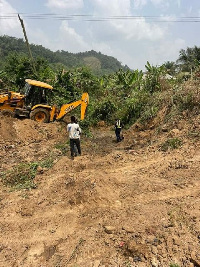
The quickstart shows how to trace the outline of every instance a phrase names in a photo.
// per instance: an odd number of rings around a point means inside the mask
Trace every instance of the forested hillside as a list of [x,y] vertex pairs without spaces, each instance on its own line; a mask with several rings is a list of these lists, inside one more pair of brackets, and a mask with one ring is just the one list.
[[[105,74],[109,74],[117,71],[121,68],[126,69],[129,67],[124,67],[118,60],[113,57],[104,55],[99,52],[91,51],[86,51],[88,52],[74,54],[63,50],[54,52],[40,45],[31,44],[30,47],[34,58],[38,57],[43,58],[48,61],[55,70],[58,66],[62,64],[66,69],[86,66],[90,68],[94,74],[100,75]],[[4,36],[0,36],[0,70],[2,69],[5,63],[6,57],[11,53],[17,52],[18,53],[27,54],[27,49],[26,44],[23,39],[18,39],[14,37]]]

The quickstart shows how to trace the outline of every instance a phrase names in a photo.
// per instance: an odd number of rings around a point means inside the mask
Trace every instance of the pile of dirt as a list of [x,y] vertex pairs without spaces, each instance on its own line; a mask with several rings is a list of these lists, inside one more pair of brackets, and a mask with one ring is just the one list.
[[[31,162],[35,161],[39,162],[53,154],[54,159],[53,167],[39,169],[34,181],[37,185],[37,189],[29,190],[12,191],[1,184],[0,215],[0,266],[17,266],[21,267],[40,266],[51,267],[55,266],[100,267],[155,266],[166,267],[172,264],[180,266],[200,266],[199,244],[200,240],[200,160],[199,139],[195,136],[189,136],[189,122],[184,123],[181,130],[168,129],[159,133],[152,129],[141,131],[133,128],[124,133],[125,138],[124,142],[115,143],[114,132],[106,128],[101,128],[93,131],[93,137],[88,138],[82,137],[83,156],[70,160],[68,149],[63,153],[63,144],[67,142],[66,126],[60,123],[40,124],[30,120],[0,119],[1,168],[2,172],[24,161]],[[161,150],[159,145],[172,135],[182,139],[182,145],[176,149]],[[191,123],[196,126],[192,131],[199,130],[199,116]]]

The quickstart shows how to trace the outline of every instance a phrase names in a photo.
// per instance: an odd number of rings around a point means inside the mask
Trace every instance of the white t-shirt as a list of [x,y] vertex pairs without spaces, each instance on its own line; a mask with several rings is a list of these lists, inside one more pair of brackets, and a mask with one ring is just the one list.
[[80,139],[80,136],[81,130],[79,126],[79,124],[75,123],[69,123],[67,126],[67,130],[69,133],[69,138],[72,139]]

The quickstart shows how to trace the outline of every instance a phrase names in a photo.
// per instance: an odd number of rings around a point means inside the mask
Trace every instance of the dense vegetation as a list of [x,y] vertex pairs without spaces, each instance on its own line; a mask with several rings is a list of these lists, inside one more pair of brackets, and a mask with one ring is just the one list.
[[[54,86],[54,102],[58,105],[80,98],[82,92],[87,91],[90,96],[90,103],[87,114],[87,119],[82,122],[82,126],[97,125],[99,121],[104,121],[108,124],[113,123],[114,119],[118,117],[122,119],[127,128],[137,120],[145,127],[156,117],[160,110],[165,109],[166,122],[178,120],[184,111],[199,112],[200,102],[199,86],[190,87],[184,86],[185,80],[190,79],[198,84],[200,60],[200,48],[196,47],[180,51],[180,55],[177,62],[167,62],[160,66],[152,66],[148,61],[145,67],[146,69],[145,73],[139,70],[121,69],[109,74],[100,76],[94,74],[90,68],[84,67],[77,67],[77,63],[83,56],[88,55],[94,57],[99,53],[93,51],[84,53],[80,53],[76,60],[70,62],[71,68],[62,65],[52,66],[52,62],[56,62],[56,56],[65,54],[74,57],[70,53],[62,51],[54,54],[47,49],[44,49],[49,56],[41,57],[41,53],[35,53],[40,46],[32,46],[33,55],[37,72],[33,71],[31,62],[27,55],[26,51],[17,47],[15,50],[9,46],[3,47],[1,42],[1,54],[5,58],[1,65],[0,78],[1,79],[0,88],[11,88],[18,91],[24,86],[24,82],[26,78],[31,78],[41,80]],[[103,64],[106,69],[114,65],[111,57],[107,57]],[[23,40],[18,41],[24,46]],[[16,38],[10,38],[14,42]],[[103,57],[100,53],[98,57]],[[117,60],[115,66],[117,69]]]

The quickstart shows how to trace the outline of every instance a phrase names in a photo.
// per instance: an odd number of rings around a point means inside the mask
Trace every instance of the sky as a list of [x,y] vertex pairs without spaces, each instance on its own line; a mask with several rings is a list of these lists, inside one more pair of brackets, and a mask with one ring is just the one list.
[[176,61],[179,55],[179,51],[188,47],[200,46],[200,36],[199,32],[200,20],[200,0],[0,0],[0,35],[6,35],[18,38],[24,38],[22,30],[17,14],[23,19],[28,37],[30,43],[41,45],[54,51],[62,50],[74,53],[89,51],[94,50],[103,54],[117,58],[123,65],[127,65],[132,69],[144,70],[146,62],[149,61],[151,65],[157,66],[169,61]]

